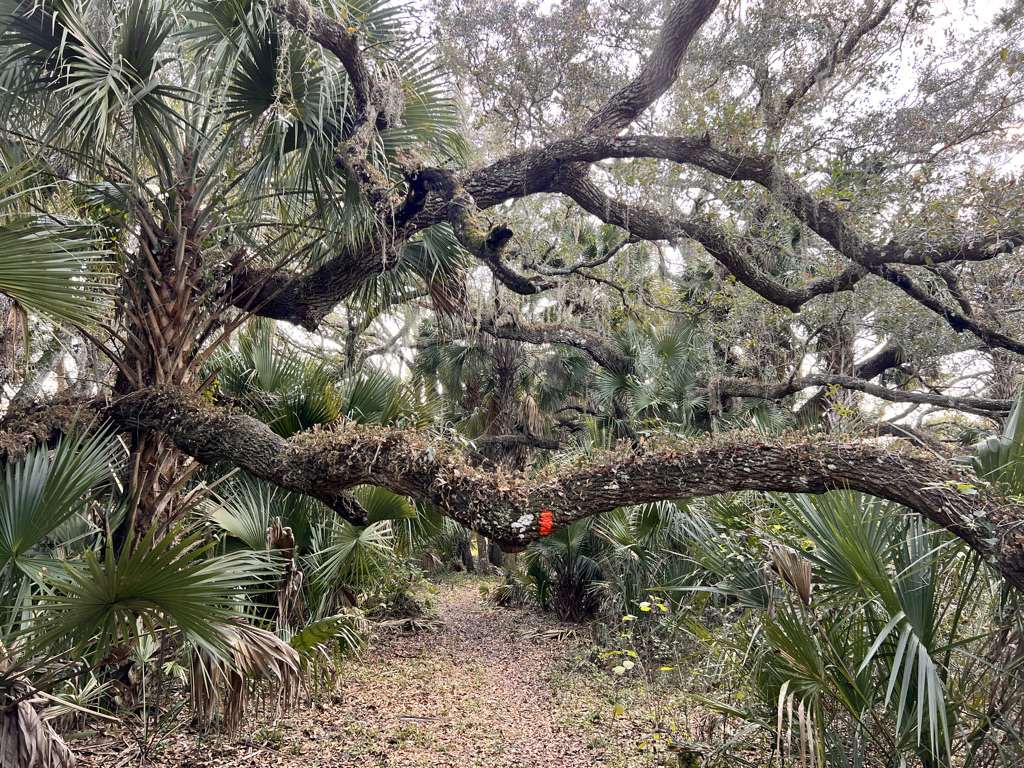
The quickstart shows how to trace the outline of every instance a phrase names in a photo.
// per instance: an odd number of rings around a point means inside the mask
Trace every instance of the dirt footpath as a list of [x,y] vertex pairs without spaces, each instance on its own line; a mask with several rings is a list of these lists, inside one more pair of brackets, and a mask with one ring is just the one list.
[[[629,683],[587,663],[591,645],[586,628],[560,624],[531,611],[495,608],[481,596],[479,579],[466,579],[438,585],[431,613],[411,626],[395,625],[379,628],[361,659],[347,661],[339,673],[340,686],[278,719],[270,712],[252,718],[234,743],[210,736],[199,737],[182,729],[151,740],[144,764],[168,768],[240,768],[248,766],[359,768],[370,766],[413,768],[485,766],[495,768],[663,765],[669,756],[652,749],[665,743],[652,734],[669,727],[660,722],[667,707],[651,705],[639,698],[631,705]],[[139,737],[125,728],[103,743],[73,743],[83,767],[111,768],[140,764]]]

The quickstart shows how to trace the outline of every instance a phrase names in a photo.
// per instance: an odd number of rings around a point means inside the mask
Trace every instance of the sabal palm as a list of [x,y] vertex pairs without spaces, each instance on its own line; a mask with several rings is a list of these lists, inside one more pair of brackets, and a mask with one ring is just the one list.
[[[173,14],[168,7],[136,0],[108,17],[104,4],[63,0],[37,4],[6,0],[0,22],[6,106],[6,137],[26,156],[56,164],[58,178],[82,191],[81,201],[93,204],[92,216],[124,227],[114,238],[141,233],[160,238],[164,232],[145,232],[163,219],[176,227],[190,227],[174,217],[178,193],[187,189],[194,230],[210,264],[228,259],[220,244],[244,245],[273,264],[287,251],[314,262],[346,238],[361,237],[368,217],[354,188],[335,168],[334,153],[346,136],[350,119],[347,77],[339,62],[287,26],[265,3],[191,2]],[[406,9],[397,4],[368,2],[341,12],[356,14],[371,44],[386,47],[393,66],[401,72],[408,93],[401,127],[379,135],[370,159],[387,175],[397,147],[415,144],[439,160],[461,153],[454,111],[445,94],[446,84],[420,51],[405,42]],[[451,266],[451,242],[433,237],[410,250],[410,262],[422,277]],[[309,227],[309,217],[314,211],[324,226]]]

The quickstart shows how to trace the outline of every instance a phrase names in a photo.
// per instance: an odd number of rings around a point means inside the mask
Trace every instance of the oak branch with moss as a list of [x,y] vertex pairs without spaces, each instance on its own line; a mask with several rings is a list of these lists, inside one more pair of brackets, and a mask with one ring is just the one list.
[[906,505],[962,539],[1017,589],[1024,590],[1024,510],[985,488],[964,467],[937,456],[908,448],[895,449],[869,443],[801,439],[752,442],[749,434],[685,443],[634,447],[597,458],[580,467],[565,467],[530,475],[473,467],[460,448],[430,432],[405,428],[368,427],[345,423],[331,428],[310,430],[285,440],[253,417],[214,405],[200,396],[175,388],[151,388],[120,398],[107,410],[124,430],[162,430],[184,451],[204,463],[227,461],[280,487],[319,498],[344,515],[352,510],[343,500],[348,489],[368,483],[422,501],[444,515],[493,539],[507,550],[518,550],[541,536],[540,512],[551,511],[554,532],[582,519],[626,505],[702,497],[729,492],[752,490],[817,494],[847,487]]

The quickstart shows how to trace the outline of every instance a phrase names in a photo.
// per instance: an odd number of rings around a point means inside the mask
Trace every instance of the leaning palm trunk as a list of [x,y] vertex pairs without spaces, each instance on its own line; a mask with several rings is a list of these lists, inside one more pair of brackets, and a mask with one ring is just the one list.
[[0,718],[0,768],[75,768],[76,760],[70,749],[48,723],[41,718],[35,707],[37,700],[32,696],[33,688],[24,678],[14,677],[0,682],[0,709],[4,710]]

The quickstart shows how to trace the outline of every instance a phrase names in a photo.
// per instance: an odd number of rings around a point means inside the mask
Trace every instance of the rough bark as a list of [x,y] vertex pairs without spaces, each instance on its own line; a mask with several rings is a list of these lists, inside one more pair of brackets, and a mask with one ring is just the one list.
[[625,128],[668,90],[678,77],[683,58],[691,40],[718,6],[718,0],[679,0],[671,5],[655,45],[636,78],[628,85],[612,96],[594,115],[583,128],[585,132],[613,135]]
[[319,497],[340,493],[359,484],[374,484],[422,501],[439,512],[494,540],[506,551],[518,550],[542,535],[542,513],[549,512],[552,532],[576,521],[624,505],[707,496],[734,491],[755,490],[817,494],[840,488],[853,489],[905,504],[965,541],[1014,587],[1024,590],[1024,516],[1019,508],[998,499],[961,466],[931,455],[852,442],[753,442],[740,438],[640,448],[599,458],[584,467],[567,468],[535,476],[474,468],[449,444],[426,431],[352,426],[302,433],[286,441],[254,418],[216,407],[196,395],[174,388],[154,388],[120,398],[108,411],[125,430],[161,429],[183,450],[204,463],[227,461],[282,488]]

